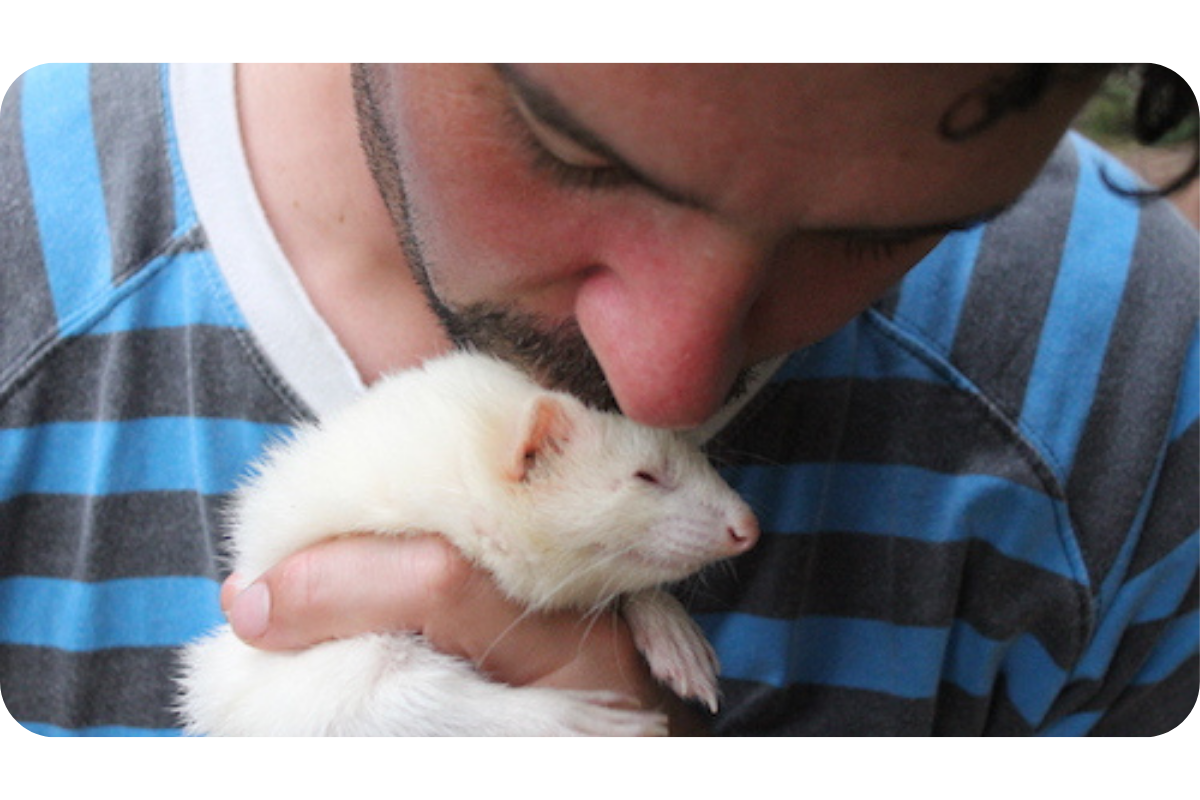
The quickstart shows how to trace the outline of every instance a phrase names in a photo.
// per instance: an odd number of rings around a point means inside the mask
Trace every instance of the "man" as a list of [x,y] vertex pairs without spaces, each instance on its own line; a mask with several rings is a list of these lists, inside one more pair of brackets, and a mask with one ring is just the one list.
[[[648,704],[669,703],[678,732],[709,726],[722,733],[1159,733],[1184,718],[1196,698],[1195,590],[1195,235],[1161,203],[1141,207],[1119,190],[1132,184],[1087,143],[1061,134],[1101,78],[1096,69],[971,66],[376,66],[260,66],[216,69],[34,71],[8,96],[3,123],[5,185],[16,196],[2,242],[20,266],[0,294],[22,321],[0,347],[6,455],[20,465],[6,483],[4,698],[16,717],[37,730],[165,729],[161,651],[214,621],[214,510],[263,441],[297,416],[327,413],[379,376],[466,342],[514,360],[542,380],[650,425],[697,430],[763,522],[764,542],[730,571],[681,588],[725,662],[725,710],[709,721],[653,684],[618,619],[595,627],[568,614],[526,619],[435,538],[401,542],[357,536],[300,554],[264,576],[233,576],[220,600],[240,636],[260,648],[291,648],[367,630],[413,629],[507,682],[618,689]],[[80,591],[101,619],[159,600],[192,610],[171,623],[86,637],[61,634],[85,613],[67,610]],[[190,470],[157,453],[126,466],[161,442],[186,443]],[[115,554],[117,521],[139,537],[124,561]],[[145,695],[126,697],[132,672],[149,680]],[[52,448],[73,463],[33,466]]]

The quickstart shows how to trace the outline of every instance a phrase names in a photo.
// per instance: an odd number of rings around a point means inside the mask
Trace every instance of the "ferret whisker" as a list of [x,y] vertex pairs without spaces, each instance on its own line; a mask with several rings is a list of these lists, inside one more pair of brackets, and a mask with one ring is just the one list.
[[592,570],[600,570],[607,575],[596,600],[596,606],[602,608],[610,606],[620,593],[610,588],[621,578],[618,570],[612,568],[614,564],[618,564],[626,555],[635,549],[635,544],[629,544],[623,548],[609,553],[606,558],[600,559],[592,566]]
[[[663,732],[661,713],[599,706],[589,700],[549,691],[519,692],[502,680],[501,655],[518,647],[536,647],[547,612],[565,624],[580,646],[602,647],[615,632],[628,633],[653,674],[667,674],[686,691],[701,681],[708,697],[716,688],[701,639],[682,607],[667,602],[650,615],[621,614],[621,595],[651,590],[726,552],[743,552],[753,541],[728,538],[730,520],[748,519],[754,513],[688,439],[643,429],[629,419],[593,410],[566,394],[546,390],[516,366],[465,351],[378,380],[359,400],[272,443],[222,509],[221,573],[259,574],[291,553],[346,531],[394,537],[436,530],[497,581],[518,608],[506,611],[478,656],[455,663],[418,634],[350,637],[288,654],[264,653],[241,642],[227,625],[184,646],[179,709],[190,734],[287,735],[463,735],[484,732],[523,735]],[[720,580],[708,593],[717,594],[726,585]],[[346,681],[329,681],[332,668]]]
[[569,572],[565,575],[556,583],[543,593],[546,598],[555,598],[564,588],[577,581],[581,576],[586,574],[590,569],[584,568],[575,571]]
[[579,641],[578,649],[581,651],[584,644],[590,635],[595,625],[612,609],[606,605],[601,607],[594,608],[586,612],[584,617],[587,621],[586,627]]
[[529,617],[534,613],[534,609],[526,606],[521,612],[488,646],[479,658],[477,662],[478,666],[482,667],[491,653],[507,636],[515,630],[518,625]]

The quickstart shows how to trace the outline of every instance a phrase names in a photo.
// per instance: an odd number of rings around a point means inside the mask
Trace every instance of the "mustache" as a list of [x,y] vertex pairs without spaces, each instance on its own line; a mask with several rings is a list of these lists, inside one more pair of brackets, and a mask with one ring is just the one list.
[[[567,392],[594,409],[620,414],[620,407],[600,364],[575,319],[555,321],[508,306],[485,302],[470,303],[459,307],[450,307],[430,291],[431,305],[455,346],[478,351],[515,364],[545,388]],[[743,396],[753,380],[754,370],[753,366],[738,371],[725,399],[726,405]]]
[[[363,154],[391,219],[411,273],[452,344],[457,348],[474,350],[512,363],[544,387],[569,393],[590,407],[605,412],[620,413],[620,407],[601,366],[575,319],[555,320],[507,304],[483,301],[455,304],[443,298],[435,288],[420,231],[421,216],[408,200],[403,159],[392,132],[380,98],[387,95],[388,79],[385,73],[358,63],[352,67],[352,86]],[[739,371],[726,398],[727,403],[743,395],[750,384],[754,367]]]
[[509,307],[486,302],[479,302],[453,308],[438,301],[433,308],[454,346],[479,351],[515,364],[546,388],[567,392],[591,407],[603,411],[619,413],[619,405],[600,364],[575,320],[553,321]]

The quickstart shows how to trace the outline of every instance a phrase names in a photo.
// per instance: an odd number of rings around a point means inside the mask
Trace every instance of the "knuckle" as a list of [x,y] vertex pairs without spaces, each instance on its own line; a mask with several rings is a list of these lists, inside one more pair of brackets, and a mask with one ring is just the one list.
[[264,644],[273,647],[303,647],[334,637],[352,636],[360,633],[405,630],[421,632],[426,626],[449,627],[440,623],[453,620],[463,601],[474,591],[480,575],[465,557],[437,535],[396,541],[393,537],[350,537],[328,540],[297,552],[277,564],[267,575],[271,598],[270,625]]
[[461,597],[471,586],[476,576],[476,570],[459,551],[440,537],[427,537],[419,553],[417,567],[420,574],[425,595],[435,604],[443,603],[449,598]]
[[271,588],[273,615],[280,622],[287,625],[287,621],[312,615],[327,607],[330,602],[330,593],[325,564],[316,548],[298,552],[282,562],[273,576]]

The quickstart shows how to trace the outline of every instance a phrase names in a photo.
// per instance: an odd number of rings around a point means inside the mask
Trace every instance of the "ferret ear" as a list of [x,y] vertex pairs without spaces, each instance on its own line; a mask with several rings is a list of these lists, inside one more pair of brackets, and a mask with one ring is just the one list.
[[523,481],[538,459],[553,453],[561,453],[569,439],[575,424],[568,402],[563,398],[548,394],[542,394],[533,399],[526,408],[519,426],[516,441],[510,452],[510,459],[505,475],[512,481]]

